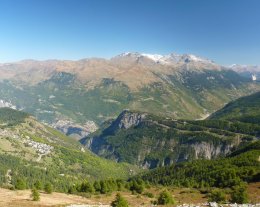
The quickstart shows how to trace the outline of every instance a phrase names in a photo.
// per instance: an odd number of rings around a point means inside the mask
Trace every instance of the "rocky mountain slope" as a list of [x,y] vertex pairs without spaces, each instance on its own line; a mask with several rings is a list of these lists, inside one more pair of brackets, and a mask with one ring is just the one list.
[[184,120],[175,120],[167,118],[159,117],[150,114],[130,111],[125,111],[120,114],[116,120],[104,124],[103,128],[90,136],[80,141],[89,149],[100,156],[122,162],[127,162],[138,165],[144,168],[154,168],[160,166],[170,165],[177,162],[199,159],[211,159],[226,155],[243,143],[258,139],[260,129],[259,125],[254,125],[250,126],[250,132],[247,124],[217,120],[192,121]]
[[251,79],[255,81],[259,81],[260,77],[260,67],[258,66],[241,65],[234,64],[230,66],[230,70],[231,69],[239,74],[244,77]]
[[1,186],[15,184],[17,179],[26,179],[28,184],[34,183],[37,179],[43,182],[51,182],[56,185],[59,191],[67,191],[70,184],[87,178],[91,180],[96,179],[102,179],[110,177],[121,178],[126,178],[135,172],[136,168],[126,164],[120,164],[100,158],[82,147],[78,142],[47,126],[40,123],[33,117],[26,113],[7,108],[0,108],[0,182]]
[[152,184],[170,186],[174,186],[178,187],[182,186],[187,187],[204,188],[210,187],[229,188],[233,186],[241,184],[241,182],[247,182],[247,183],[259,181],[260,177],[260,162],[259,158],[260,154],[260,141],[257,141],[242,147],[227,157],[223,157],[216,160],[201,160],[190,162],[182,163],[170,166],[162,167],[146,172],[137,176]]
[[[79,131],[78,137],[91,131],[85,125],[93,120],[97,126],[104,121],[113,118],[126,108],[174,118],[199,119],[204,117],[218,109],[228,102],[246,94],[252,93],[260,90],[259,83],[243,77],[228,68],[223,67],[210,60],[192,55],[186,55],[171,54],[166,56],[134,53],[124,53],[108,60],[96,58],[73,61],[61,61],[57,60],[41,61],[28,60],[19,62],[0,65],[0,96],[3,101],[32,114],[38,119],[54,126],[60,120],[66,123],[80,124],[84,129],[78,127],[74,132]],[[63,127],[57,126],[63,131],[67,131],[67,126]]]

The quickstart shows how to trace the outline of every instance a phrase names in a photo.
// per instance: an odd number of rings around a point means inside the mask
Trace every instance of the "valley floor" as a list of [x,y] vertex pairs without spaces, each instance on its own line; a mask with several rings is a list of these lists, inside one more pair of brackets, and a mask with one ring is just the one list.
[[[89,204],[95,206],[94,204],[98,204],[109,205],[114,198],[116,193],[109,195],[94,195],[90,198],[86,198],[74,195],[70,195],[61,193],[56,193],[50,194],[40,193],[41,200],[36,202],[31,200],[30,196],[31,192],[30,190],[16,191],[0,188],[0,207],[61,207],[70,206],[70,204]],[[202,194],[197,190],[185,188],[183,189],[175,189],[171,190],[172,194],[173,194],[176,201],[176,205],[187,204],[198,204],[207,202],[206,194]],[[155,195],[155,198],[149,198],[143,195],[133,195],[129,192],[120,192],[128,201],[131,207],[144,206],[152,206],[151,201],[156,199],[157,195],[163,190],[159,188],[152,188],[147,190]],[[249,199],[252,204],[260,203],[260,182],[256,183],[250,184],[248,189]]]

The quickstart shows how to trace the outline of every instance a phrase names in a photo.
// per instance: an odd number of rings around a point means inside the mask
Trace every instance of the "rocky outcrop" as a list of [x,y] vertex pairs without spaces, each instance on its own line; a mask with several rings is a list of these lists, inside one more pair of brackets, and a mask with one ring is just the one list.
[[118,117],[114,122],[113,124],[115,128],[123,129],[127,129],[133,126],[136,126],[145,118],[146,114],[142,114],[137,112],[131,112],[127,110],[124,110]]
[[194,158],[196,159],[203,158],[207,159],[211,159],[215,158],[220,155],[225,155],[231,152],[231,151],[234,146],[234,144],[225,144],[223,143],[219,145],[215,145],[212,143],[202,142],[200,143],[196,143],[191,145],[191,149],[192,147],[194,150]]
[[98,128],[94,121],[88,121],[84,124],[81,125],[70,120],[59,120],[55,123],[51,124],[51,127],[55,128],[60,131],[67,135],[75,138],[78,140],[83,138],[84,137],[85,137],[91,133],[95,132]]

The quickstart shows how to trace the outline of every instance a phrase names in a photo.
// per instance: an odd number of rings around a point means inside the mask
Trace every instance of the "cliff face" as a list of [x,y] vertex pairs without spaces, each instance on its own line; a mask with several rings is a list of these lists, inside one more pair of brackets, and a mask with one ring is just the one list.
[[156,117],[146,113],[142,113],[127,111],[125,111],[120,114],[116,120],[112,122],[109,126],[102,129],[94,135],[82,140],[82,143],[89,149],[100,156],[120,162],[128,162],[144,168],[152,168],[169,165],[178,162],[197,159],[213,159],[219,156],[224,156],[228,154],[242,142],[245,135],[231,132],[226,132],[221,129],[213,129],[196,125],[196,122],[182,121],[171,120],[159,117]]
[[234,143],[230,144],[222,144],[215,146],[213,145],[215,144],[204,142],[200,142],[202,143],[196,143],[191,145],[191,149],[192,147],[194,151],[194,158],[197,159],[202,158],[211,159],[215,158],[220,155],[226,155],[231,152],[232,148],[236,146],[235,145]]
[[127,129],[133,126],[137,126],[145,117],[145,114],[133,113],[127,112],[129,111],[124,111],[118,118],[114,124],[119,125],[117,126],[121,129]]

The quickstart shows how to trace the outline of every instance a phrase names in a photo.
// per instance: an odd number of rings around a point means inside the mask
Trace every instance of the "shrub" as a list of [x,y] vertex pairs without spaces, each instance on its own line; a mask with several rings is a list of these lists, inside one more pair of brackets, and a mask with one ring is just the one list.
[[93,185],[94,188],[96,192],[100,192],[101,191],[101,187],[100,183],[101,182],[95,181]]
[[33,201],[39,201],[40,199],[40,195],[37,189],[35,188],[34,187],[31,191],[31,197]]
[[153,193],[149,192],[145,192],[144,194],[145,196],[150,198],[154,198],[154,197]]
[[213,190],[209,195],[209,201],[212,202],[222,203],[226,201],[226,196],[224,192],[220,190]]
[[68,190],[68,193],[71,194],[75,194],[77,191],[76,187],[73,185],[74,186],[70,186]]
[[37,180],[34,184],[34,186],[37,190],[41,190],[43,187],[43,186],[41,182],[42,181]]
[[166,190],[164,190],[164,191],[160,193],[158,200],[158,204],[161,205],[174,204],[175,202],[171,194]]
[[22,190],[26,189],[26,182],[22,179],[17,179],[15,186],[15,189]]
[[141,194],[143,192],[144,188],[143,183],[139,182],[141,183],[139,183],[135,181],[134,181],[130,184],[130,186],[131,184],[130,189],[132,192],[138,192],[136,193]]
[[44,189],[45,192],[49,194],[51,194],[53,191],[53,187],[50,183],[46,183],[48,184],[45,184]]
[[127,200],[125,200],[119,193],[118,195],[117,193],[116,198],[111,204],[112,207],[128,207],[128,203]]
[[93,193],[94,191],[93,185],[90,183],[86,181],[85,181],[81,184],[80,188],[80,192],[82,192]]
[[231,193],[231,202],[233,203],[237,203],[241,204],[249,202],[248,201],[248,196],[247,192],[246,185],[242,184],[243,185],[239,185],[234,187],[232,192]]

